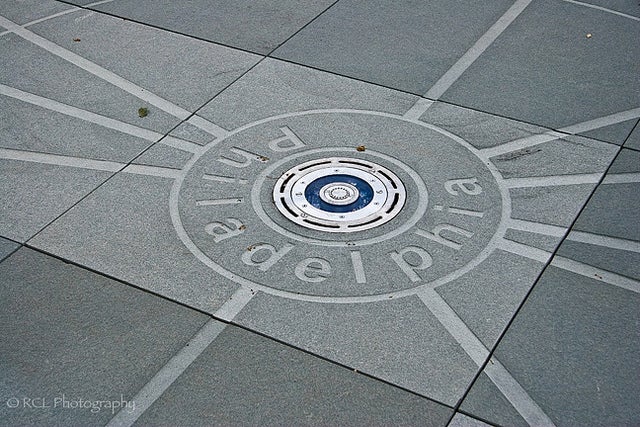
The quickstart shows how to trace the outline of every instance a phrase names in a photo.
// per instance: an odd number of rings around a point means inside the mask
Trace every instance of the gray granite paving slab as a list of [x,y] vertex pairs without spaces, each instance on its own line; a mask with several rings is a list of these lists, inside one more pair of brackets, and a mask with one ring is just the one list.
[[25,242],[42,229],[46,225],[72,206],[111,176],[113,172],[97,171],[85,169],[10,160],[1,160],[2,179],[0,181],[0,234],[19,242]]
[[16,99],[0,95],[0,147],[42,153],[47,153],[78,158],[122,162],[128,162],[152,144],[149,140],[143,139],[74,117],[57,112]]
[[20,244],[4,238],[0,237],[0,262],[14,251],[20,246]]
[[237,286],[205,267],[184,247],[175,234],[169,213],[169,193],[173,183],[171,179],[133,174],[123,174],[115,177],[85,200],[30,241],[32,245],[140,287],[145,288],[199,309],[213,313],[233,294]]
[[208,320],[206,316],[24,247],[0,264],[0,320],[0,363],[3,374],[0,380],[0,417],[5,425],[103,425],[113,417],[113,411],[105,403],[100,409],[94,401],[126,401],[131,409],[135,403],[132,399],[138,391]]
[[[179,119],[157,108],[117,87],[55,55],[51,54],[14,34],[10,34],[0,38],[1,47],[1,56],[4,66],[0,70],[0,83],[14,89],[104,116],[130,124],[159,132],[166,132],[179,123]],[[139,107],[148,107],[149,113],[147,117],[141,118],[138,114]],[[22,100],[25,95],[19,95]]]
[[525,427],[530,426],[513,407],[507,398],[502,394],[485,373],[482,373],[474,383],[472,388],[467,395],[459,409],[484,419],[488,419],[497,424],[502,426]]
[[[220,91],[252,66],[259,60],[258,56],[179,35],[91,11],[84,10],[31,26],[30,30],[162,97],[190,111],[194,111],[212,98]],[[158,10],[158,5],[144,6],[149,10]],[[114,6],[123,2],[113,2]]]
[[472,379],[477,367],[420,300],[415,297],[367,304],[317,304],[274,297],[259,293],[236,318],[235,322],[366,373],[425,395],[449,405],[455,404]]
[[635,127],[632,132],[627,139],[625,143],[625,148],[629,148],[633,149],[640,150],[640,127],[638,124],[640,121],[638,122],[637,122]]
[[463,276],[451,282],[437,288],[437,291],[465,323],[484,344],[488,348],[492,348],[504,330],[534,282],[542,271],[544,264],[540,262],[527,259],[517,255],[502,251],[497,251],[481,264],[470,272]]
[[402,1],[388,2],[379,0],[366,2],[354,0],[342,0],[275,51],[274,56],[284,59],[409,92],[422,95],[464,54],[511,5],[512,1],[497,1],[481,4],[470,2],[433,1],[429,2]]
[[461,413],[456,413],[452,420],[448,425],[448,427],[485,427],[490,425],[474,418],[465,415]]
[[162,424],[189,425],[359,425],[365,426],[404,425],[445,426],[453,410],[436,403],[338,366],[239,328],[231,326],[226,328],[186,371],[138,421],[137,425],[158,425]]
[[[640,241],[640,198],[640,187],[637,177],[626,183],[619,183],[608,181],[624,174],[637,174],[640,170],[640,153],[632,150],[623,149],[609,171],[603,182],[598,188],[574,225],[574,230],[582,231],[629,240]],[[614,217],[610,212],[616,212]]]
[[[610,285],[604,282],[550,267],[537,285],[497,349],[496,356],[528,393],[557,425],[638,425],[640,408],[636,397],[640,392],[640,371],[636,356],[640,350],[640,337],[638,330],[640,297],[637,293]],[[486,399],[493,399],[492,395],[480,391],[475,394],[468,396],[470,408]],[[489,413],[499,413],[489,408],[483,418],[494,419]]]
[[18,1],[4,1],[0,6],[0,15],[4,16],[13,21],[21,25],[67,10],[73,9],[73,6],[52,0],[20,0]]
[[95,9],[140,22],[203,39],[236,47],[262,54],[267,54],[332,4],[332,0],[312,1],[308,0],[300,1],[287,0],[271,1],[242,1],[220,0],[213,1],[197,0],[186,2],[167,2],[160,4],[151,0],[120,0],[115,2],[95,6]]
[[[417,97],[326,73],[273,59],[267,58],[199,111],[198,115],[208,119],[228,129],[233,129],[250,122],[291,112],[320,109],[350,108],[402,114],[413,105]],[[252,103],[247,107],[247,99]]]
[[[531,3],[524,11],[445,93],[443,99],[451,102],[549,127],[560,128],[639,107],[637,94],[640,90],[640,79],[637,67],[637,59],[640,55],[640,46],[635,42],[640,36],[640,26],[636,20],[558,0],[546,0]],[[612,136],[610,142],[623,143]]]

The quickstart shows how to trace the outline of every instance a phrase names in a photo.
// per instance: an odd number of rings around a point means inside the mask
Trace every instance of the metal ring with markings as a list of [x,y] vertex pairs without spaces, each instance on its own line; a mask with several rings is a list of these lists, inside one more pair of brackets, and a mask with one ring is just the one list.
[[406,190],[400,179],[390,170],[374,163],[360,159],[340,158],[324,158],[303,163],[285,172],[275,184],[273,192],[274,201],[278,210],[291,221],[306,228],[331,232],[353,232],[369,229],[383,224],[394,218],[403,207],[406,199]]

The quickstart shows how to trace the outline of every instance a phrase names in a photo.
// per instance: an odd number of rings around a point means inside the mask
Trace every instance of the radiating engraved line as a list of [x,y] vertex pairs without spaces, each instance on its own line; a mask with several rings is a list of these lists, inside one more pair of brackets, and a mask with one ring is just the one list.
[[211,318],[182,349],[170,359],[138,393],[130,400],[136,403],[134,408],[124,407],[108,422],[107,426],[112,427],[128,427],[133,425],[136,421],[176,380],[206,349],[219,335],[227,325]]
[[552,253],[533,247],[506,239],[502,239],[502,241],[498,244],[498,248],[507,252],[518,255],[533,260],[543,263],[547,263],[551,257]]
[[103,4],[109,3],[115,1],[113,0],[100,0],[102,1],[98,1],[84,5],[83,7],[88,8],[89,8]]
[[632,183],[636,183],[640,182],[640,173],[622,173],[618,174],[610,174],[606,175],[603,181],[603,184],[617,184]]
[[214,175],[208,174],[204,174],[202,179],[213,181],[225,183],[238,183],[244,185],[248,183],[247,179],[236,178],[232,177]]
[[122,170],[122,172],[140,175],[152,176],[165,178],[176,179],[180,174],[182,170],[155,166],[143,165],[135,164],[131,164]]
[[569,3],[570,3],[587,7],[603,11],[609,13],[617,15],[638,21],[640,21],[640,18],[630,15],[613,10],[609,9],[599,6],[595,5],[574,0],[562,0]]
[[[191,114],[189,111],[167,100],[104,68],[99,65],[80,56],[22,27],[0,15],[0,25],[4,27],[30,42],[67,61],[77,66],[111,84],[182,120],[187,119]],[[227,134],[227,131],[216,125],[202,118],[197,119],[189,122],[219,138]]]
[[[76,118],[149,141],[156,142],[164,136],[159,133],[91,112],[17,89],[1,84],[0,85],[0,94],[34,105],[69,116]],[[185,151],[192,153],[197,153],[202,148],[198,145],[190,142],[173,137],[166,137],[160,143]]]
[[500,362],[492,356],[484,371],[500,391],[530,426],[555,426],[553,422],[529,395],[524,388],[520,385]]
[[634,119],[640,117],[640,107],[636,108],[613,114],[606,116],[583,122],[559,129],[560,132],[572,134],[577,134],[601,128],[614,124]]
[[606,283],[638,293],[640,293],[640,281],[635,280],[621,275],[597,268],[584,263],[559,256],[555,256],[551,263],[554,266],[583,276],[602,281]]
[[435,100],[439,99],[480,56],[521,13],[530,4],[532,0],[517,0],[476,42],[427,92],[424,96],[431,99]]
[[431,107],[434,102],[433,100],[423,99],[425,98],[419,98],[416,102],[403,116],[406,120],[419,120],[422,115]]
[[[418,296],[430,311],[475,363],[478,367],[482,367],[490,353],[486,347],[460,318],[457,314],[435,290],[427,288],[419,291]],[[554,425],[551,421],[537,404],[509,373],[506,369],[495,369],[496,360],[492,358],[494,365],[488,364],[484,371],[514,407],[531,426],[545,425]]]
[[562,237],[566,234],[567,228],[553,225],[534,222],[510,218],[506,226],[511,229],[535,233],[538,234],[556,237]]
[[569,135],[586,132],[640,117],[640,107],[629,110],[572,125],[555,131],[550,131],[540,134],[518,139],[497,146],[479,150],[480,154],[488,158],[535,146],[543,143],[552,141],[563,138]]
[[196,201],[196,206],[213,206],[233,204],[239,204],[243,203],[244,199],[242,198],[235,198],[231,199],[226,199],[208,200],[204,200]]
[[122,169],[126,164],[109,161],[95,160],[75,157],[41,153],[19,150],[0,148],[0,159],[16,160],[21,161],[61,166],[65,166],[102,171],[116,172]]
[[484,345],[446,302],[434,289],[428,288],[424,288],[419,291],[418,296],[430,311],[453,337],[461,346],[464,351],[468,354],[477,366],[481,367],[489,356],[489,351]]
[[640,242],[637,241],[624,239],[578,231],[571,231],[568,236],[567,240],[615,249],[631,252],[640,253]]
[[576,174],[568,175],[546,176],[525,177],[505,179],[504,182],[508,188],[520,188],[543,187],[560,186],[586,184],[597,184],[602,176],[602,173],[592,173],[590,174]]
[[237,315],[249,302],[257,293],[259,291],[243,286],[241,286],[214,314],[215,317],[231,322]]

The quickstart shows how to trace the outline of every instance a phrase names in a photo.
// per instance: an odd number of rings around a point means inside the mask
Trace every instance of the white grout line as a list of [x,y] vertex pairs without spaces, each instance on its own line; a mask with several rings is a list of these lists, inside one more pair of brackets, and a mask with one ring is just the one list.
[[[17,89],[1,84],[0,85],[0,95],[4,95],[18,100],[85,121],[92,123],[149,141],[156,142],[162,138],[163,134],[133,125],[79,108]],[[194,143],[173,137],[166,137],[159,143],[191,153],[196,153],[200,151],[202,147]]]
[[504,251],[530,259],[545,264],[548,262],[552,255],[550,252],[506,239],[502,239],[498,244],[498,248]]
[[436,100],[440,98],[454,83],[506,29],[523,11],[533,0],[517,0],[489,29],[486,33],[481,36],[476,42],[426,93],[424,97]]
[[[490,353],[485,346],[446,302],[434,289],[424,288],[417,294],[429,310],[460,345],[478,367],[482,367]],[[501,364],[492,357],[485,368],[485,372],[512,405],[531,426],[553,426],[554,424],[539,406]]]
[[140,391],[131,399],[135,404],[134,409],[126,408],[121,409],[109,422],[107,426],[111,427],[120,426],[132,426],[136,421],[176,380],[191,364],[218,336],[227,325],[214,319],[210,319],[189,342],[158,371],[150,381],[146,383]]
[[617,184],[632,183],[636,183],[640,182],[640,173],[621,173],[617,174],[610,174],[606,175],[603,181],[603,184]]
[[574,0],[563,0],[563,1],[574,4],[590,8],[596,9],[602,11],[620,16],[634,20],[640,21],[640,18],[610,9],[595,5]]
[[175,179],[181,174],[181,170],[162,167],[145,165],[135,164],[130,164],[122,170],[123,173],[127,173],[140,175],[160,177],[164,178]]
[[638,293],[640,293],[640,281],[635,280],[621,275],[597,268],[584,263],[559,256],[555,256],[551,263],[554,266],[592,279],[597,280],[625,289]]
[[548,426],[555,426],[553,422],[544,412],[539,406],[528,394],[525,389],[521,386],[498,360],[492,357],[485,367],[485,373],[529,425],[537,427]]
[[504,179],[504,182],[507,188],[522,188],[543,187],[560,186],[586,184],[597,184],[602,176],[602,173],[593,173],[591,174],[577,174],[569,175],[547,176],[524,177]]
[[535,233],[538,234],[556,237],[563,237],[567,231],[567,227],[562,227],[549,224],[545,224],[536,222],[522,220],[511,218],[510,217],[507,223],[507,227],[511,229]]
[[[159,399],[162,395],[205,350],[219,335],[225,329],[226,324],[211,318],[189,342],[160,369],[156,374],[136,395],[132,400],[135,404],[134,409],[124,408],[114,416],[106,426],[110,427],[128,427],[133,425],[139,417]],[[241,286],[213,315],[230,322],[252,298],[256,294],[251,290]]]
[[119,172],[126,164],[116,162],[88,159],[75,157],[41,153],[19,150],[0,148],[0,159],[16,160],[21,161],[72,167],[101,171],[114,172]]
[[608,236],[578,231],[571,231],[568,236],[567,240],[615,249],[631,252],[640,253],[640,242],[632,240],[622,239]]
[[[30,42],[63,59],[77,66],[111,84],[168,113],[182,120],[187,119],[191,114],[189,111],[167,100],[104,68],[99,65],[80,56],[22,27],[0,15],[0,25],[4,27]],[[216,125],[202,118],[195,120],[189,120],[189,122],[219,138],[227,134],[227,131]]]
[[528,148],[544,143],[567,137],[568,134],[572,135],[597,129],[629,120],[640,117],[640,108],[633,109],[624,111],[595,119],[583,122],[559,129],[558,131],[551,131],[541,134],[523,138],[512,141],[496,146],[479,150],[480,154],[489,158],[516,151],[521,149]]
[[594,119],[576,124],[559,129],[560,132],[575,134],[586,132],[630,120],[640,117],[640,107],[616,113],[606,116]]

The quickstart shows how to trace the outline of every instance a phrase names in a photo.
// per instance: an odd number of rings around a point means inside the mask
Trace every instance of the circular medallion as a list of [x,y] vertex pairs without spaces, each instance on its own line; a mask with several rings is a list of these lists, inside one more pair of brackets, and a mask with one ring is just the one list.
[[289,298],[325,302],[359,302],[384,300],[415,294],[421,287],[439,285],[456,279],[469,272],[494,251],[505,232],[505,222],[511,213],[508,191],[494,165],[475,148],[457,136],[431,125],[386,113],[354,110],[317,110],[273,117],[243,126],[202,148],[185,166],[172,189],[170,203],[172,221],[180,239],[198,259],[226,278],[249,288]]

